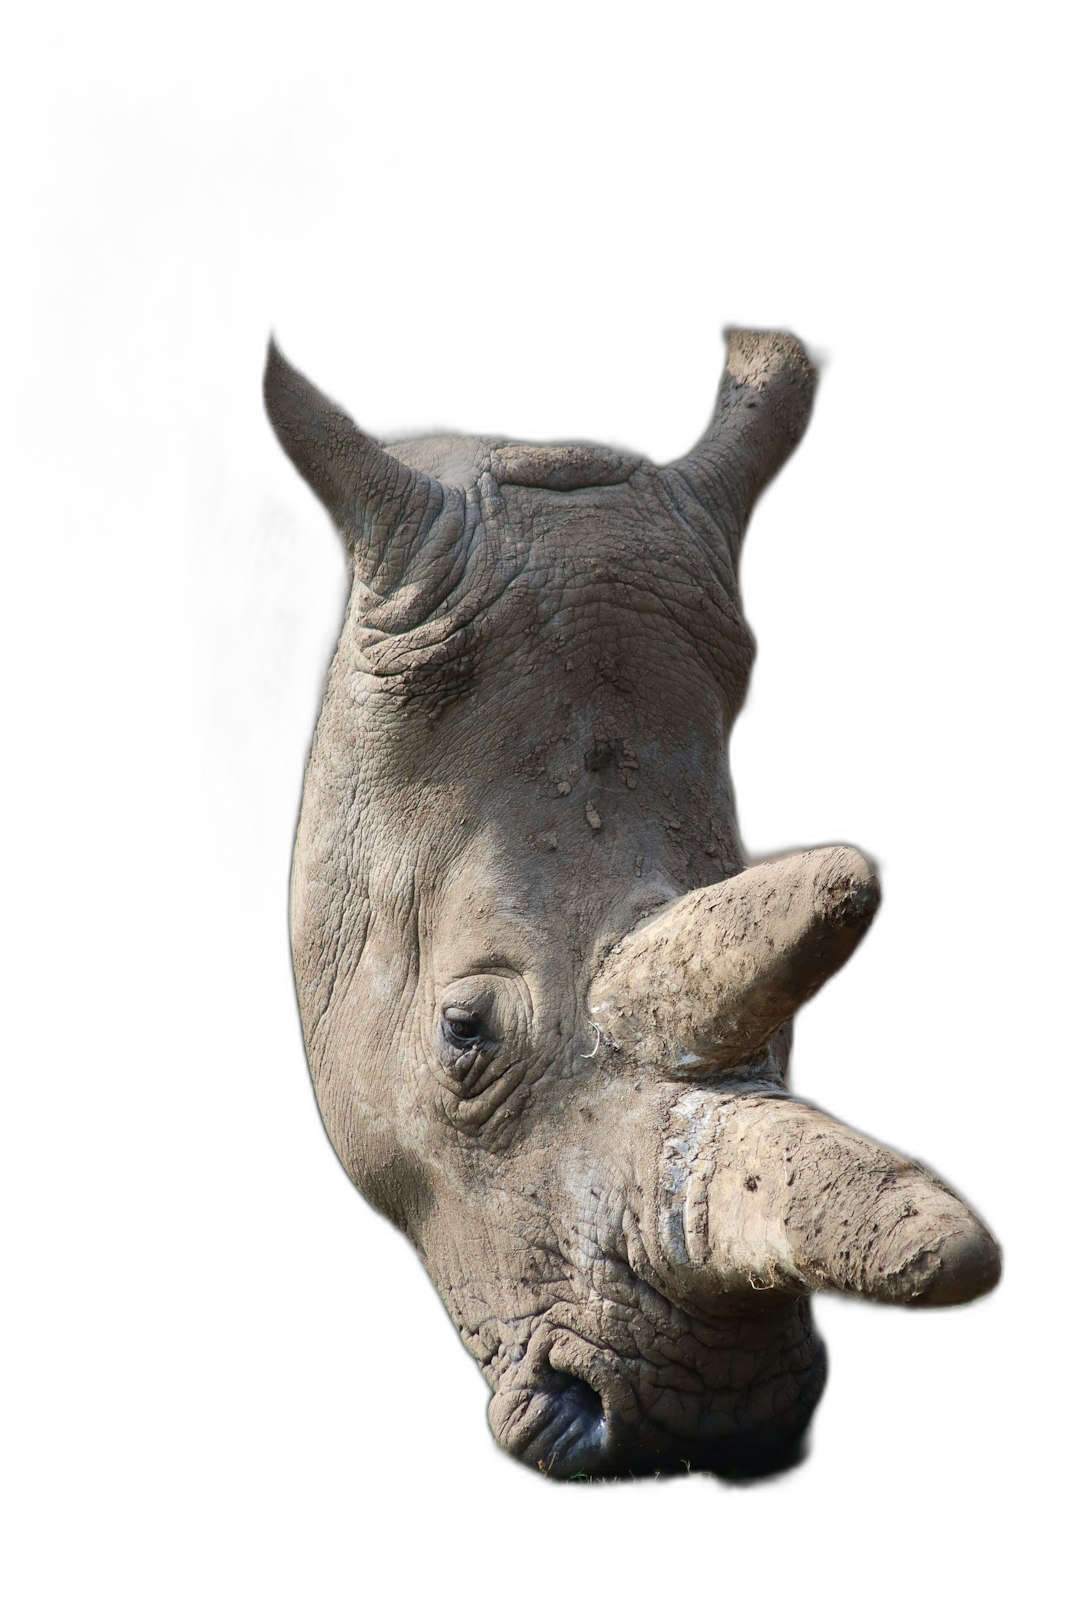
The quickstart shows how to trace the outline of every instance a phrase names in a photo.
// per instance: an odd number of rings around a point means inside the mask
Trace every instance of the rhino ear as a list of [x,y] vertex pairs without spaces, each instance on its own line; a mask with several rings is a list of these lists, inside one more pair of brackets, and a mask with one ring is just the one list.
[[327,509],[346,544],[355,567],[365,577],[379,568],[389,541],[399,530],[416,531],[422,524],[432,500],[441,501],[441,489],[435,481],[406,467],[356,426],[351,419],[286,360],[271,337],[264,376],[264,402],[276,436],[295,467]]
[[690,454],[666,470],[683,478],[703,506],[727,529],[736,550],[756,498],[799,443],[809,419],[818,372],[800,341],[788,333],[729,329],[727,359],[712,420],[704,436]]

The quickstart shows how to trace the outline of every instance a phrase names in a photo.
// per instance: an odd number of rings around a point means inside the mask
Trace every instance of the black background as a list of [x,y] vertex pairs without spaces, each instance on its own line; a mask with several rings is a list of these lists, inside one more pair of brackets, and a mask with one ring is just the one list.
[[[1014,825],[1012,583],[988,558],[1001,541],[1002,274],[983,254],[994,205],[977,185],[958,194],[959,146],[915,163],[879,129],[872,187],[852,138],[807,161],[784,183],[748,178],[717,136],[607,141],[467,141],[435,117],[404,131],[371,63],[231,50],[215,65],[164,63],[117,10],[110,23],[53,30],[31,52],[40,130],[24,168],[27,292],[12,348],[30,430],[18,439],[46,541],[75,539],[86,662],[101,682],[86,780],[113,836],[91,932],[104,958],[104,1036],[118,1079],[108,1104],[113,1168],[98,1181],[107,1257],[87,1284],[90,1245],[76,1217],[70,1271],[111,1371],[112,1443],[151,1486],[195,1469],[206,1514],[235,1499],[299,1513],[332,1480],[335,1503],[400,1502],[607,1523],[701,1512],[720,1527],[796,1513],[844,1524],[878,1512],[895,1527],[995,1509],[1013,1487],[1023,1428],[1013,1356],[1020,1188],[1005,1163],[1018,1135],[1006,1098],[1018,1064],[1015,966],[1000,899],[1026,855]],[[858,960],[799,1021],[796,1085],[842,1118],[926,1159],[971,1197],[1006,1246],[1007,1282],[987,1306],[932,1318],[820,1306],[834,1366],[810,1469],[769,1493],[733,1498],[702,1486],[587,1494],[545,1487],[493,1455],[486,1424],[487,1391],[414,1259],[348,1184],[316,1114],[291,987],[287,919],[289,842],[317,663],[337,570],[334,545],[269,440],[258,403],[262,344],[273,321],[292,357],[375,433],[441,425],[523,438],[620,441],[664,463],[691,449],[717,394],[723,321],[784,324],[827,358],[812,434],[756,517],[742,577],[759,660],[731,749],[743,841],[753,855],[848,841],[879,859],[887,904]],[[78,513],[60,503],[32,424],[59,405],[69,423]],[[137,1050],[115,1028],[117,986],[133,968],[141,981]],[[112,771],[133,784],[118,803]]]

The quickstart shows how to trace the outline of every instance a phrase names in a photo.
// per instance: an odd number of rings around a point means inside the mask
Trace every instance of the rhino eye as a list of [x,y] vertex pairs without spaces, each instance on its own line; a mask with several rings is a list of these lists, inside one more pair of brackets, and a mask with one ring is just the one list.
[[442,1022],[444,1034],[449,1043],[460,1050],[468,1050],[479,1046],[484,1042],[486,1033],[484,1026],[480,1020],[462,1009],[448,1008],[444,1013]]

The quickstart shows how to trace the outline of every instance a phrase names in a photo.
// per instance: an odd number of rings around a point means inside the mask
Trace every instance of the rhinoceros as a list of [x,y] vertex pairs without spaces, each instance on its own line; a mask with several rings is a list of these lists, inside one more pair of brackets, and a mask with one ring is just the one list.
[[291,921],[296,983],[311,1074],[329,1138],[356,1187],[411,1240],[491,1389],[488,1420],[498,1442],[522,1462],[561,1479],[704,1469],[725,1475],[771,1472],[796,1460],[825,1375],[807,1296],[822,1288],[901,1305],[947,1305],[975,1299],[998,1281],[1000,1250],[977,1216],[936,1176],[791,1095],[785,1081],[792,1015],[848,957],[875,915],[879,884],[858,851],[836,846],[749,864],[736,829],[727,739],[746,689],[754,645],[740,608],[736,563],[754,499],[799,441],[810,412],[816,372],[803,346],[787,333],[734,331],[713,419],[696,449],[670,466],[591,444],[534,445],[497,438],[439,436],[380,446],[291,366],[271,341],[265,376],[265,405],[281,445],[340,530],[352,569],[351,593],[310,756],[292,868]]

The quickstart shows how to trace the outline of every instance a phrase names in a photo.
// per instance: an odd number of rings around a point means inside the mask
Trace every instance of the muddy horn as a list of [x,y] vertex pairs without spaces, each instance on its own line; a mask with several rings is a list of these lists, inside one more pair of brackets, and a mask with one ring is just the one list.
[[696,890],[661,911],[617,945],[592,985],[591,1018],[621,1049],[666,1071],[686,1075],[730,1068],[751,1058],[849,957],[873,918],[880,897],[877,879],[866,859],[853,848],[829,847],[763,863],[715,885]]
[[829,1289],[893,1304],[948,1305],[975,1299],[996,1285],[1001,1269],[1000,1252],[991,1234],[966,1204],[930,1171],[857,1133],[775,1085],[747,1080],[685,1094],[672,1108],[655,1170],[642,1181],[653,1188],[652,1211],[643,1226],[653,1234],[653,1265],[662,1290],[692,1309],[713,1312],[724,1303],[750,1295]]

